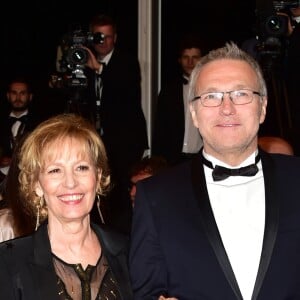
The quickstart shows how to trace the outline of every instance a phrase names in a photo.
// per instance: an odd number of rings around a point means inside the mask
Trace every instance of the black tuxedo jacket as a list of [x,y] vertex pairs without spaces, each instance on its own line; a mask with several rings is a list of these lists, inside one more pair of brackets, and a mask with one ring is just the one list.
[[160,92],[158,98],[155,114],[152,142],[152,153],[155,155],[160,155],[166,158],[170,164],[176,163],[180,158],[182,151],[185,127],[185,118],[183,94],[183,80],[180,76],[165,86]]
[[[57,281],[51,254],[51,248],[47,231],[47,224],[42,224],[37,231],[32,235],[4,242],[0,244],[0,299],[11,300],[59,300]],[[127,266],[127,239],[123,239],[123,237],[111,232],[105,230],[96,225],[92,225],[93,229],[99,238],[103,252],[107,258],[110,267],[118,283],[119,289],[122,299],[127,300],[132,299],[132,295]]]
[[[133,219],[130,256],[130,270],[135,299],[157,299],[158,295],[164,293],[182,300],[242,300],[241,293],[221,239],[210,204],[202,163],[200,155],[192,160],[138,183]],[[300,189],[300,158],[290,156],[261,154],[265,186],[265,203],[266,207],[264,239],[259,268],[253,293],[252,300],[283,300],[300,299],[300,203],[299,199]]]

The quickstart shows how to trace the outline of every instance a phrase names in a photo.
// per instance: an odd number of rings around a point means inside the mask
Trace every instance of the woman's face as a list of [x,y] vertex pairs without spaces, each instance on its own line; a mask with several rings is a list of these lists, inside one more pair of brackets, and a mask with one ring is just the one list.
[[97,170],[88,154],[84,153],[82,143],[73,139],[69,138],[62,142],[56,143],[47,148],[43,155],[43,163],[36,187],[36,192],[39,197],[43,196],[48,208],[48,217],[49,221],[54,218],[61,222],[68,222],[76,220],[81,220],[87,217],[92,209],[98,184],[101,174],[100,170]]

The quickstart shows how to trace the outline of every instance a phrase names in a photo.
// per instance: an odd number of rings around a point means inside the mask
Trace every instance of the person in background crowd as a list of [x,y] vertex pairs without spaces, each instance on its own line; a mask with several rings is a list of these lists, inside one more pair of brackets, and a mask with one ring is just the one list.
[[14,149],[8,173],[4,181],[3,180],[2,195],[3,199],[1,201],[3,205],[0,211],[0,242],[11,239],[13,238],[30,234],[34,232],[35,224],[35,219],[27,208],[26,203],[23,196],[20,192],[19,183],[18,179],[20,171],[18,166],[19,160],[20,154],[21,156],[20,149],[23,142],[29,133],[23,135]]
[[33,130],[41,120],[38,114],[34,109],[32,104],[33,100],[33,92],[31,88],[31,84],[27,78],[23,77],[16,77],[9,82],[6,94],[7,101],[7,105],[1,108],[0,117],[0,172],[4,174],[3,179],[4,179],[8,171],[13,151],[15,146],[18,141],[25,133]]
[[258,139],[258,145],[265,151],[271,153],[279,153],[289,155],[294,155],[294,151],[292,146],[290,142],[285,139],[281,137],[273,136],[260,136]]
[[36,225],[37,231],[31,235],[7,241],[0,244],[0,299],[49,300],[60,299],[132,299],[132,295],[127,265],[127,254],[128,238],[120,234],[90,222],[90,212],[95,200],[108,192],[110,184],[110,177],[105,148],[93,125],[85,119],[75,114],[63,114],[49,119],[40,124],[26,139],[22,145],[20,152],[20,173],[19,178],[21,191],[27,206],[36,218]]
[[300,158],[295,156],[268,153],[258,149],[258,131],[266,116],[267,106],[267,88],[259,63],[232,42],[227,42],[224,47],[210,51],[206,56],[202,57],[193,70],[190,80],[190,109],[194,124],[203,138],[203,148],[196,157],[137,184],[137,191],[133,219],[129,263],[134,299],[154,299],[160,295],[175,297],[179,299],[242,300],[268,300],[297,299],[300,294],[299,280],[300,276],[300,225],[299,178]]
[[201,46],[201,42],[198,36],[193,34],[186,34],[180,42],[178,53],[178,63],[180,67],[180,73],[172,80],[167,83],[161,90],[159,94],[155,114],[154,127],[152,143],[152,151],[153,155],[159,155],[165,157],[170,165],[176,164],[192,156],[199,151],[202,145],[202,140],[197,129],[194,127],[189,110],[188,103],[188,84],[191,72],[200,58],[202,53]]
[[300,59],[300,6],[290,9],[292,17],[289,20],[289,33],[287,51],[287,59],[286,82],[288,98],[290,106],[291,116],[292,119],[293,137],[292,143],[294,148],[295,155],[300,155],[300,144],[299,140],[300,130],[300,122],[299,117],[300,109],[299,98],[300,90],[299,81]]
[[161,171],[165,169],[168,165],[166,159],[160,156],[152,156],[148,157],[145,157],[140,161],[133,165],[130,171],[130,186],[129,191],[132,203],[133,208],[134,204],[136,192],[136,184],[141,180],[152,176],[159,173]]

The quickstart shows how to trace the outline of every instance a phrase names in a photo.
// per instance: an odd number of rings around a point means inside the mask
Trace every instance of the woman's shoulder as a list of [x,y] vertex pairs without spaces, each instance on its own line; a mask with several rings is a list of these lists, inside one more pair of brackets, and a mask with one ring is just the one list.
[[119,232],[113,229],[108,226],[95,224],[91,224],[93,229],[97,235],[100,241],[102,246],[104,246],[107,250],[113,254],[117,254],[124,251],[127,252],[129,244],[129,236],[125,234]]

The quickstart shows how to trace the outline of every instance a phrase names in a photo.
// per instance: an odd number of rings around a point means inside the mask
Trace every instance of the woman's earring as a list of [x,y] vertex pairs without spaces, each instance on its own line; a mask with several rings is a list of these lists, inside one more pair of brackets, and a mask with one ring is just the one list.
[[43,197],[40,197],[40,200],[38,205],[37,206],[37,213],[36,222],[35,231],[37,230],[40,224],[40,212],[42,208],[43,204]]
[[97,194],[97,207],[100,218],[102,223],[105,224],[105,223],[101,210],[101,208],[100,204],[101,206],[100,196],[101,195]]

